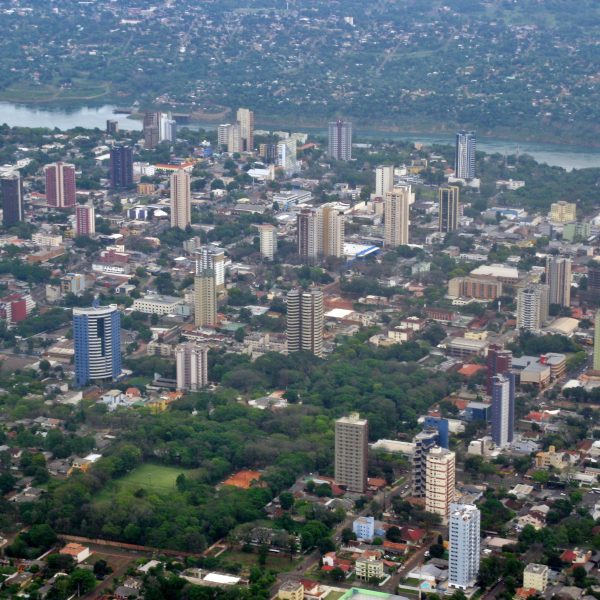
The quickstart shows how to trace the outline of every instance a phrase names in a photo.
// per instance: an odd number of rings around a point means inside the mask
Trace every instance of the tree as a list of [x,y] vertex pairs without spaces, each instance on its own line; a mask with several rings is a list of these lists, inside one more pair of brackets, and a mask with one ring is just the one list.
[[282,492],[279,496],[280,503],[283,510],[290,510],[293,506],[295,501],[294,496],[291,492]]
[[94,563],[93,570],[94,574],[97,579],[102,579],[112,572],[112,568],[108,564],[106,560],[100,559]]
[[443,545],[436,543],[437,544],[432,544],[429,549],[430,555],[433,558],[442,558],[444,555],[445,550]]
[[96,579],[93,573],[86,569],[77,568],[73,571],[69,578],[69,589],[79,596],[84,595],[93,589],[96,584]]
[[346,544],[350,541],[356,540],[357,538],[356,534],[353,532],[351,528],[344,528],[341,533],[341,539],[344,544]]
[[345,576],[345,575],[344,571],[340,568],[338,567],[334,567],[330,572],[330,576],[332,580],[336,582],[340,582],[344,580]]

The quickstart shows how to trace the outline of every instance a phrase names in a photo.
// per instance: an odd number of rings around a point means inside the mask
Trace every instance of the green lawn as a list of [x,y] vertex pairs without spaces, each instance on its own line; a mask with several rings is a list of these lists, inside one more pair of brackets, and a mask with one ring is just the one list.
[[189,477],[195,470],[176,467],[166,466],[146,463],[138,467],[122,478],[110,482],[98,495],[97,500],[106,500],[113,496],[122,492],[130,494],[140,489],[156,492],[167,492],[175,489],[176,479],[182,473]]
[[[239,551],[227,550],[218,557],[221,561],[231,563],[238,563],[249,569],[253,566],[258,565],[258,554]],[[266,568],[279,572],[284,571],[291,571],[297,566],[298,558],[291,562],[288,554],[280,555],[268,553],[266,563]]]
[[345,593],[346,592],[341,592],[331,591],[325,598],[325,600],[339,600]]

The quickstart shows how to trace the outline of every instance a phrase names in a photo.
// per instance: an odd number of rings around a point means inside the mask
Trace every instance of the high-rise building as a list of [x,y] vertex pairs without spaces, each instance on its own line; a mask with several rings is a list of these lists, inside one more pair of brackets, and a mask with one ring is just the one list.
[[463,589],[473,588],[476,583],[479,571],[480,559],[480,512],[475,505],[452,503],[450,507],[449,524],[449,555],[448,586]]
[[238,153],[242,151],[241,127],[237,121],[236,123],[229,125],[227,131],[227,151],[229,154]]
[[458,178],[468,180],[475,178],[475,165],[476,143],[476,138],[474,132],[461,131],[456,134],[455,159],[455,176]]
[[492,344],[488,347],[487,358],[486,389],[486,393],[490,395],[492,394],[492,381],[495,376],[507,373],[511,370],[512,364],[512,352],[503,348],[502,346],[496,344]]
[[394,187],[394,165],[383,165],[376,167],[375,175],[375,196],[377,197],[384,198],[387,193],[392,191]]
[[517,330],[522,331],[539,332],[548,318],[549,310],[549,289],[547,285],[538,284],[520,288],[517,293]]
[[412,457],[412,464],[413,478],[412,482],[413,490],[414,497],[425,497],[426,487],[426,458],[429,451],[438,445],[439,437],[438,431],[433,429],[426,429],[415,435],[413,439],[414,449]]
[[384,246],[391,248],[408,244],[409,242],[409,234],[410,216],[409,209],[412,195],[410,186],[395,187],[391,192],[386,193],[384,201]]
[[232,125],[228,123],[226,124],[220,124],[217,128],[217,143],[219,147],[223,147],[228,145],[229,135],[229,129]]
[[277,144],[271,143],[264,143],[259,145],[259,156],[264,162],[268,164],[272,164],[277,163],[278,153]]
[[161,129],[160,125],[161,115],[159,112],[147,111],[144,116],[143,124],[144,142],[144,147],[147,149],[155,149],[161,140],[160,137]]
[[557,201],[559,202],[552,203],[549,216],[551,222],[556,223],[567,223],[576,221],[576,204],[563,201]]
[[295,138],[291,137],[277,142],[277,166],[281,167],[284,170],[286,174],[291,174],[297,170],[297,143]]
[[191,181],[190,174],[182,169],[180,169],[171,174],[170,181],[171,220],[171,227],[182,229],[186,229],[191,223]]
[[95,209],[92,203],[86,204],[77,204],[75,211],[75,231],[77,236],[89,236],[95,234]]
[[215,278],[214,272],[210,270],[204,270],[195,276],[194,285],[195,315],[195,324],[200,327],[217,325],[217,300]]
[[549,256],[546,262],[546,283],[549,288],[549,303],[566,307],[570,306],[572,275],[571,274],[571,259],[563,257]]
[[277,228],[271,224],[262,224],[259,226],[260,244],[260,252],[262,257],[268,260],[273,260],[277,250]]
[[45,165],[45,181],[46,199],[48,206],[61,209],[73,207],[76,203],[75,165],[60,162]]
[[515,377],[513,373],[508,372],[494,376],[492,382],[492,438],[496,446],[501,448],[513,442],[514,435],[515,403]]
[[119,129],[118,121],[109,119],[106,122],[106,134],[110,136],[115,134],[118,133]]
[[159,141],[165,141],[174,142],[176,138],[177,127],[176,122],[172,117],[171,113],[159,113]]
[[252,152],[254,149],[254,112],[246,108],[240,108],[237,112],[237,120],[240,125],[240,130],[242,150],[248,152]]
[[322,239],[321,246],[323,255],[341,258],[344,256],[345,224],[345,219],[343,211],[338,208],[333,204],[327,204],[318,208],[318,216],[322,221],[322,225],[318,228],[322,233]]
[[454,501],[455,495],[455,453],[449,450],[436,446],[428,451],[426,458],[425,505],[425,510],[440,515],[445,523],[448,516],[450,504]]
[[600,264],[588,264],[587,281],[587,286],[589,291],[596,294],[600,293]]
[[595,313],[594,330],[594,341],[593,364],[593,371],[600,371],[600,309]]
[[444,186],[439,189],[439,231],[445,233],[454,231],[459,228],[460,220],[460,188],[457,186]]
[[360,418],[359,413],[353,413],[348,416],[335,420],[335,480],[338,485],[345,486],[348,491],[356,493],[364,493],[367,487],[368,447],[368,420]]
[[194,343],[185,343],[177,346],[175,353],[176,359],[176,367],[177,389],[185,391],[197,391],[208,385],[208,348]]
[[294,289],[287,293],[287,343],[288,353],[303,351],[311,352],[317,356],[322,356],[323,348],[323,329],[324,323],[323,292],[316,289],[305,291],[298,289]]
[[339,120],[328,123],[328,156],[336,160],[345,161],[351,160],[352,156],[352,123],[343,120]]
[[214,275],[216,290],[221,292],[225,287],[225,250],[219,247],[212,245],[205,245],[195,252],[196,258],[196,274],[198,275],[205,271],[212,271]]
[[128,188],[133,185],[133,151],[131,147],[127,146],[114,146],[110,152],[110,162],[109,171],[111,188],[115,189]]
[[0,180],[0,192],[2,200],[3,218],[3,227],[10,227],[23,220],[24,209],[23,206],[23,185],[19,172],[13,172],[3,176]]
[[298,253],[301,258],[306,261],[315,261],[320,253],[320,243],[322,235],[319,229],[319,225],[320,221],[316,210],[310,209],[303,209],[297,215],[297,231]]
[[75,381],[78,386],[83,386],[92,381],[111,380],[118,378],[121,373],[120,322],[120,314],[117,305],[99,306],[97,300],[91,308],[73,308],[73,333],[75,356]]

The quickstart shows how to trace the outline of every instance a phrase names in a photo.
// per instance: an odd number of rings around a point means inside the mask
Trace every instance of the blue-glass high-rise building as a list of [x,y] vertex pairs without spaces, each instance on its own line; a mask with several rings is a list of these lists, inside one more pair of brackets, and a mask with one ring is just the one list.
[[92,381],[113,380],[117,378],[121,372],[120,330],[121,326],[120,315],[117,305],[99,306],[97,302],[90,308],[73,308],[73,335],[75,350],[75,384],[82,387]]
[[475,163],[476,141],[476,137],[474,132],[461,131],[456,134],[455,165],[455,177],[468,180],[475,178]]
[[492,378],[492,439],[497,447],[501,447],[505,446],[513,441],[514,433],[515,409],[515,378],[514,374],[509,372],[504,374],[497,375]]

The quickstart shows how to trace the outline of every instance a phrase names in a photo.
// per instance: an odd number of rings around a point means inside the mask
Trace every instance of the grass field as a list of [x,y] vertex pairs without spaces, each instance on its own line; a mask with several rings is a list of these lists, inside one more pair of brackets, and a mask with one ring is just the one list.
[[[238,563],[242,565],[249,570],[251,566],[258,565],[258,554],[245,552],[228,550],[220,555],[218,558],[225,562]],[[280,572],[293,570],[296,566],[299,559],[295,558],[293,562],[289,560],[289,555],[276,555],[268,553],[266,563],[266,568]]]
[[98,500],[105,500],[121,492],[132,493],[140,489],[144,489],[158,493],[171,491],[175,489],[177,477],[182,473],[188,476],[193,474],[195,470],[189,469],[152,464],[147,463],[138,467],[125,476],[110,483],[102,490],[98,496]]

